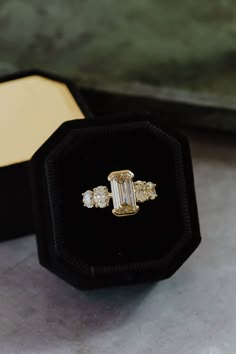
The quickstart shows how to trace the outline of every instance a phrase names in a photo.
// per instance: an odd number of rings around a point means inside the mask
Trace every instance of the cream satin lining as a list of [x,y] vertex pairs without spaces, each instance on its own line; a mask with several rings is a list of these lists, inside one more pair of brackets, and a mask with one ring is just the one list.
[[85,118],[74,98],[65,84],[35,75],[0,84],[0,167],[29,160],[34,153],[42,144],[63,122],[73,119]]

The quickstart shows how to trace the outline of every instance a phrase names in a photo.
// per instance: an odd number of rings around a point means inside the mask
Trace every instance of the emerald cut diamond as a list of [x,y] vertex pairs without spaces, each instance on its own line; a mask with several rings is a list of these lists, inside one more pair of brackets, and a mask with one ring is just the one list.
[[114,215],[119,216],[124,216],[133,215],[138,212],[139,208],[136,203],[136,198],[134,185],[133,180],[134,175],[131,171],[127,170],[121,170],[123,171],[118,171],[112,172],[108,177],[109,182],[110,180],[111,185],[113,204],[114,207],[112,211]]

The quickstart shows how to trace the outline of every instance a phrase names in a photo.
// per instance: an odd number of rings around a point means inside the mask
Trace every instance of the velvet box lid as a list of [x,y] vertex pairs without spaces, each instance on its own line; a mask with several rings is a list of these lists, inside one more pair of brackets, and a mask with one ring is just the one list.
[[[121,116],[115,119],[75,120],[66,122],[44,143],[31,160],[32,191],[35,216],[35,225],[40,263],[54,273],[78,288],[91,288],[101,286],[124,284],[150,280],[160,280],[171,276],[185,261],[197,247],[201,239],[195,193],[190,149],[186,138],[178,132],[159,126],[157,116],[137,115],[127,117]],[[94,208],[90,209],[84,207],[82,201],[82,193],[99,185],[108,186],[107,176],[113,171],[130,169],[135,175],[135,179],[156,182],[158,198],[139,204],[140,210],[136,215],[119,218],[113,215],[111,206],[103,209]]]
[[92,116],[81,94],[76,87],[67,80],[38,70],[31,71],[18,73],[0,78],[0,241],[2,240],[24,235],[34,232],[31,202],[30,184],[28,170],[28,162],[33,154],[44,142],[63,122],[76,118],[82,119],[86,116]]

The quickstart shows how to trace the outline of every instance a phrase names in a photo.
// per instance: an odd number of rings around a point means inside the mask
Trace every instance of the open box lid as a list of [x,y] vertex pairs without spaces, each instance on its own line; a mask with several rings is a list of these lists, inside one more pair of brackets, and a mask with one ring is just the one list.
[[71,82],[60,77],[37,70],[22,72],[0,78],[0,241],[3,240],[29,234],[34,232],[31,202],[30,182],[28,172],[28,161],[35,152],[62,123],[68,120],[79,119],[92,116],[79,90]]
[[31,71],[24,73],[5,77],[0,80],[0,167],[7,166],[29,160],[34,153],[49,136],[64,122],[68,120],[81,118],[82,120],[88,113],[88,109],[77,89],[69,82],[61,78],[44,73],[40,71]]

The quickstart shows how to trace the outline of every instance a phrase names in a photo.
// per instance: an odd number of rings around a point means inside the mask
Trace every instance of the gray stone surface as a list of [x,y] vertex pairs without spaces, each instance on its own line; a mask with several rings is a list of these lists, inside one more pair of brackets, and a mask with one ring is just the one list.
[[156,284],[144,285],[122,288],[97,290],[90,292],[81,292],[64,283],[38,265],[34,236],[0,244],[0,354],[31,354],[35,353],[52,354],[146,354],[236,354],[236,348],[236,212],[236,142],[229,138],[191,135],[197,193],[203,240],[198,250],[171,279]]

